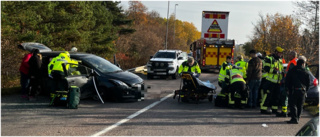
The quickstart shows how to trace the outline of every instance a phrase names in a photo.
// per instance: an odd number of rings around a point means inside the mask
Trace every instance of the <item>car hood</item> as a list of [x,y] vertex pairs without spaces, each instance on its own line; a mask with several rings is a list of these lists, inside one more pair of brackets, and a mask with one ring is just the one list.
[[131,86],[134,84],[138,84],[141,83],[139,84],[143,83],[143,79],[141,78],[137,75],[133,73],[126,71],[123,71],[114,73],[109,73],[103,74],[109,78],[107,79],[114,79],[119,80]]
[[151,59],[150,60],[150,61],[154,61],[167,62],[173,62],[174,60],[175,59],[165,58],[153,58]]

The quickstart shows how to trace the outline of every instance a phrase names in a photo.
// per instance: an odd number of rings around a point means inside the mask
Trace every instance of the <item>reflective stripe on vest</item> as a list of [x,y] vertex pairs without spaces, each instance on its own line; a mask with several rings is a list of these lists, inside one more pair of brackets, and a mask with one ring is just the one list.
[[[282,62],[279,58],[279,60],[274,60],[274,58],[272,57],[270,58],[272,63],[270,69],[270,70],[266,78],[268,80],[274,83],[280,83],[281,80],[283,76],[282,76],[281,72],[283,72],[283,69]],[[277,74],[273,74],[273,70],[274,70],[276,69],[281,73]]]
[[246,78],[246,72],[247,66],[247,62],[241,60],[241,61],[236,62],[235,65],[236,66],[241,67],[240,71],[243,73],[243,77]]
[[[194,62],[194,64],[192,67],[191,65],[190,72],[196,72],[197,70],[197,73],[201,73],[201,71],[199,67],[198,63]],[[178,73],[184,72],[188,72],[189,68],[189,66],[187,65],[182,65],[185,63],[181,64],[181,67],[180,65]]]
[[241,71],[237,69],[232,69],[230,72],[230,79],[231,77],[230,81],[231,79],[230,83],[233,84],[234,82],[241,81],[245,83],[246,83],[243,78],[242,75],[243,75]]
[[[221,68],[219,74],[218,81],[225,81],[225,78],[228,77],[227,74],[226,75],[228,68],[229,70],[231,65],[227,65],[227,62],[224,62],[221,66]],[[225,69],[223,69],[223,66],[226,65]]]

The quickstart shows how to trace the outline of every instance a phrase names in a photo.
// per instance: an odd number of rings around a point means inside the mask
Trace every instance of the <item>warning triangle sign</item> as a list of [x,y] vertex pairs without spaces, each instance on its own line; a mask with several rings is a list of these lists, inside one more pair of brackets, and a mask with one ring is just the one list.
[[217,21],[215,20],[214,20],[208,29],[207,32],[221,33],[222,31]]

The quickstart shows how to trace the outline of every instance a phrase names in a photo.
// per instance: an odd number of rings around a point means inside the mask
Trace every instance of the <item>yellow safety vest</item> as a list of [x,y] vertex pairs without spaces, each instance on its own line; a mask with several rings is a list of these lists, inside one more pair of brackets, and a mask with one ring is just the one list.
[[[274,59],[274,57],[271,57],[269,58],[271,62],[270,63],[270,69],[268,73],[267,71],[267,74],[266,79],[274,83],[278,83],[276,84],[280,83],[282,78],[283,78],[282,73],[284,70],[282,65],[282,61],[281,59],[277,60]],[[275,74],[273,72],[274,70],[278,70],[279,73]]]
[[233,84],[234,82],[241,81],[245,83],[246,83],[244,79],[243,78],[243,72],[242,74],[241,70],[235,69],[231,69],[230,72],[230,83]]
[[232,65],[228,65],[228,62],[224,61],[226,62],[223,62],[222,66],[221,64],[221,68],[219,74],[218,81],[221,82],[225,81],[225,79],[227,76],[227,70],[231,69],[232,67]]
[[235,66],[241,67],[240,71],[243,73],[243,78],[247,78],[246,74],[247,66],[247,62],[241,60],[237,62],[236,61]]
[[[266,63],[265,60],[265,59],[269,59],[271,57],[267,56],[262,60],[263,68],[265,67],[270,67],[271,66],[270,63]],[[266,78],[267,76],[267,72],[263,69],[262,70],[262,78]]]
[[[186,61],[182,63],[179,67],[178,73],[180,74],[182,72],[188,72],[189,68],[188,62]],[[196,72],[197,70],[197,73],[201,73],[201,70],[197,62],[194,62],[194,63],[191,67],[189,72]]]

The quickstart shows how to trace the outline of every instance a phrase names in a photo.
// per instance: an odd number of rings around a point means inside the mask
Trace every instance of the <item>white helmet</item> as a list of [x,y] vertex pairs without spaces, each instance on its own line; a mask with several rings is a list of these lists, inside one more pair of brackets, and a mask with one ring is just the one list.
[[77,48],[76,47],[72,47],[71,50],[71,52],[77,52]]
[[258,57],[262,57],[262,55],[259,51],[258,53],[256,53],[257,58]]

